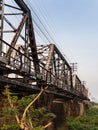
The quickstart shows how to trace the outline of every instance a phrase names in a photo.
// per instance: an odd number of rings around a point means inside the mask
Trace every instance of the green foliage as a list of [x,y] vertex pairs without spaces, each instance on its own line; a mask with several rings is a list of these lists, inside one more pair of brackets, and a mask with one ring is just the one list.
[[92,108],[88,110],[87,109],[86,116],[84,117],[80,117],[76,118],[74,117],[69,117],[67,118],[68,126],[68,130],[98,130],[98,109],[96,108]]
[[0,130],[20,130],[20,129],[17,123],[14,123],[10,124],[2,124],[4,125],[0,127]]
[[98,109],[96,108],[92,108],[88,110],[87,109],[86,115],[90,117],[94,117],[98,116]]
[[17,103],[19,103],[17,105],[19,109],[23,109],[27,107],[27,105],[36,97],[35,93],[34,95],[30,95],[25,97],[22,97],[20,100],[19,98]]
[[[11,92],[10,94],[9,87],[7,86],[5,91],[4,92],[5,97],[4,100],[2,110],[2,117],[0,117],[0,121],[2,118],[2,122],[0,124],[0,130],[20,130],[20,129],[15,119],[15,115],[18,115],[20,119],[21,118],[25,108],[26,108],[31,101],[33,101],[36,95],[31,95],[24,97],[23,97],[20,99],[19,100],[17,96],[11,96],[12,94]],[[28,125],[29,118],[30,119],[33,125],[34,129],[35,130],[42,130],[42,126],[46,125],[47,123],[48,122],[52,120],[52,119],[56,117],[55,116],[54,114],[49,112],[46,107],[36,108],[32,105],[29,109],[27,113],[26,114],[25,123],[26,121]],[[9,95],[12,103],[13,104],[13,108],[10,107],[8,99],[7,98],[6,99],[7,95]]]
[[54,114],[49,112],[45,107],[34,109],[36,108],[32,107],[30,109],[30,113],[32,116],[32,122],[33,122],[35,127],[40,126],[43,124],[43,125],[47,124],[47,122],[53,119],[54,117],[55,119],[55,115]]
[[43,130],[41,126],[37,126],[39,127],[35,127],[34,130]]
[[90,102],[93,106],[96,105],[98,105],[98,103],[96,102],[92,102],[94,101]]

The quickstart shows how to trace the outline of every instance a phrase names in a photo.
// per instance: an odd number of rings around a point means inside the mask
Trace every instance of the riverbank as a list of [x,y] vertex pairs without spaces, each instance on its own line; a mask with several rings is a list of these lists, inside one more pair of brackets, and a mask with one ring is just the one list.
[[92,107],[86,111],[86,113],[84,117],[69,117],[67,118],[68,130],[98,130],[98,104],[94,104],[93,106],[92,104]]

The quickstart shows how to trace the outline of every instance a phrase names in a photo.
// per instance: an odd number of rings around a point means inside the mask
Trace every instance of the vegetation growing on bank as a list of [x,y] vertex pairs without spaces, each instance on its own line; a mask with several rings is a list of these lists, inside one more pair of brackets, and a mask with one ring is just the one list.
[[67,120],[68,126],[68,130],[98,130],[98,108],[94,106],[97,106],[98,104],[93,102],[92,103],[93,107],[92,107],[86,111],[86,115],[83,117],[75,117],[77,118],[73,117],[68,117]]
[[[26,97],[18,98],[18,96],[10,96],[12,95],[9,90],[8,85],[5,90],[4,95],[5,95],[3,100],[2,109],[0,112],[0,130],[21,130],[20,124],[18,123],[21,123],[27,127],[25,128],[29,128],[29,130],[42,130],[46,127],[48,127],[51,123],[52,119],[56,117],[55,116],[54,114],[49,112],[45,106],[39,108],[34,106],[35,101],[38,100],[38,99],[44,90],[40,90],[42,91],[37,95],[30,95]],[[98,130],[98,103],[96,103],[92,102],[92,107],[86,111],[86,115],[83,117],[67,117],[68,130]],[[19,121],[21,122],[18,122]]]
[[2,108],[0,112],[0,130],[20,130],[22,129],[27,130],[25,129],[34,130],[42,130],[47,127],[52,124],[51,123],[52,119],[56,117],[55,116],[54,114],[49,112],[46,107],[43,107],[45,106],[38,108],[40,107],[35,107],[34,103],[39,99],[42,94],[44,90],[43,88],[38,95],[31,95],[24,97],[23,97],[19,99],[18,96],[10,96],[12,95],[9,90],[9,87],[7,86],[4,93],[4,100],[3,98]]

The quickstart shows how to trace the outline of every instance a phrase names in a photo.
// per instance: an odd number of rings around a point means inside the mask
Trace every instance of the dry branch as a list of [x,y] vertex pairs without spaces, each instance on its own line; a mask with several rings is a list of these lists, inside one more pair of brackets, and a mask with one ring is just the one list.
[[43,126],[43,129],[45,129],[49,127],[51,124],[52,126],[52,122],[49,122],[47,125]]
[[[27,107],[26,107],[24,111],[21,119],[20,120],[17,114],[15,114],[15,116],[16,120],[19,126],[22,130],[33,130],[33,126],[30,118],[29,119],[29,125],[31,126],[26,125],[28,124],[24,122],[25,116],[26,118],[26,113],[28,112],[30,107],[34,104],[35,101],[39,99],[39,98],[48,87],[43,88],[45,89],[41,88],[41,90],[37,96],[35,97],[33,101],[29,103]],[[6,88],[7,97],[11,108],[12,110],[14,107],[14,105],[12,101],[11,100],[10,94],[11,93],[7,92],[8,91]],[[53,123],[51,122],[48,123],[48,124],[42,127],[42,129],[44,129],[48,127]]]
[[37,98],[33,98],[35,99],[25,108],[21,121],[23,121],[25,117],[28,110],[33,104],[42,94],[48,87],[47,86],[44,90],[43,87],[40,92],[36,97]]

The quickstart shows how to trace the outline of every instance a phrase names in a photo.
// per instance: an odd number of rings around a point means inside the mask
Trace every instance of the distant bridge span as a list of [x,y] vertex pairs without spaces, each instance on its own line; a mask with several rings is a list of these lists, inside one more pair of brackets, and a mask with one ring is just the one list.
[[[30,93],[39,91],[41,87],[44,87],[49,86],[45,93],[51,93],[59,97],[64,98],[72,99],[77,98],[81,100],[89,100],[88,95],[88,91],[77,75],[72,72],[72,69],[70,65],[62,54],[59,50],[54,44],[44,45],[37,46],[34,32],[33,23],[30,10],[24,2],[23,0],[14,0],[14,5],[10,5],[6,3],[5,4],[3,0],[0,0],[0,89],[2,92],[4,85],[9,84],[14,92],[25,92]],[[20,18],[18,18],[18,22],[17,24],[15,23],[13,17],[16,16]],[[6,8],[10,9],[14,9],[12,13],[9,13]]]

